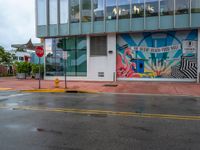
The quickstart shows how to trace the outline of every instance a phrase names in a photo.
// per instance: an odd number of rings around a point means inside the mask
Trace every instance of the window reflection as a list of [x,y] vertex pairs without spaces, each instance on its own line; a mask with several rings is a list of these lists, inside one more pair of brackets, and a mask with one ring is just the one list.
[[68,23],[68,0],[60,0],[60,22],[61,24]]
[[158,0],[146,0],[145,7],[146,5],[146,14],[147,18],[149,16],[158,16]]
[[174,0],[161,0],[160,3],[160,14],[161,16],[166,15],[173,15],[174,13]]
[[49,0],[49,7],[50,15],[49,13],[50,19],[50,24],[57,24],[57,0]]
[[82,0],[82,22],[90,22],[91,20],[91,0]]
[[130,18],[130,0],[118,0],[119,10],[118,9],[119,19],[126,19]]
[[144,17],[144,0],[132,0],[132,16],[133,18],[140,17]]
[[200,13],[200,0],[192,0],[191,7],[191,12],[194,13]]
[[71,18],[70,19],[71,23],[75,23],[79,22],[80,18],[79,11],[79,0],[70,0],[70,11],[71,9],[70,13],[71,11],[70,15],[71,13]]
[[107,20],[109,20],[116,19],[117,13],[118,12],[117,9],[116,4],[116,0],[106,0],[106,16]]
[[176,14],[188,14],[189,12],[189,0],[176,0]]
[[94,21],[103,21],[104,19],[104,1],[102,0],[93,0],[93,3],[94,7],[93,5],[94,11]]
[[46,25],[46,0],[37,0],[37,24],[40,25]]

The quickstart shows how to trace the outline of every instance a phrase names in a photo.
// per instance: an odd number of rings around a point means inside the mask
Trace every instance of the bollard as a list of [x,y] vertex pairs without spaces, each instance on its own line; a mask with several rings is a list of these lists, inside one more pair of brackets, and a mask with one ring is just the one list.
[[59,84],[60,82],[58,78],[57,77],[54,81],[55,88],[59,88]]

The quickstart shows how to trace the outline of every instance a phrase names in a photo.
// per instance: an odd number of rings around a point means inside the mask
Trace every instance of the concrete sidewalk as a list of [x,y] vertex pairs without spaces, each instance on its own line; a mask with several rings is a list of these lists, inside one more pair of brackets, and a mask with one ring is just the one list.
[[[143,94],[155,94],[176,95],[181,95],[196,96],[200,96],[200,84],[192,83],[183,83],[177,82],[179,83],[165,82],[131,82],[119,81],[113,84],[112,82],[87,82],[79,81],[81,82],[75,81],[68,81],[67,84],[68,89],[73,90],[77,90],[93,92],[117,93],[122,93]],[[38,89],[38,80],[31,79],[21,80],[16,79],[12,77],[8,78],[0,78],[0,90],[11,90],[9,89],[16,90],[31,90]],[[41,80],[41,85],[42,89],[55,89],[54,85],[54,81],[45,80]],[[60,89],[64,89],[64,81],[60,81]]]

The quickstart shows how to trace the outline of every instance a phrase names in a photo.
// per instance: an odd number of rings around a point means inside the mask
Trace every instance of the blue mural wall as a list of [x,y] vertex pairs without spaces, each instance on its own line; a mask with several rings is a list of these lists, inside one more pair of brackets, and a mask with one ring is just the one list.
[[197,30],[188,30],[186,31],[178,31],[156,32],[149,32],[129,34],[121,34],[117,36],[117,77],[120,78],[162,78],[193,79],[197,78],[197,56],[198,34]]

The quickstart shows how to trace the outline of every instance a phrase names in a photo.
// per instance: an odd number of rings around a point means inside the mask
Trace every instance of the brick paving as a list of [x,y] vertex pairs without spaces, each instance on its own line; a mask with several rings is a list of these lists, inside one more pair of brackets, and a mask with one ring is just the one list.
[[[140,82],[120,81],[116,82],[117,86],[104,86],[108,84],[109,85],[114,83],[110,82],[93,82],[73,81],[68,81],[67,84],[68,89],[79,90],[91,91],[95,92],[116,93],[122,93],[143,94],[157,94],[178,95],[185,95],[200,96],[200,84],[195,83],[191,83],[169,82]],[[13,77],[8,77],[10,78],[0,78],[0,89],[5,88],[10,88],[14,90],[30,90],[37,89],[38,87],[38,80],[30,79],[23,80],[19,80]],[[44,89],[54,89],[54,81],[46,80],[42,80],[41,83],[41,87]],[[60,88],[64,88],[64,81],[60,81]]]

